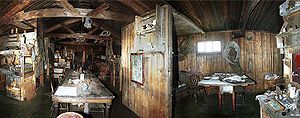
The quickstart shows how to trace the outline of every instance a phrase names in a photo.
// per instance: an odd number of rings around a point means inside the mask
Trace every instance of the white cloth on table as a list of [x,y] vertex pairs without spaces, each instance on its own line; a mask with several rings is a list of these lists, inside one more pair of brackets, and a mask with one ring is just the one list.
[[233,86],[220,86],[220,92],[223,93],[233,93]]

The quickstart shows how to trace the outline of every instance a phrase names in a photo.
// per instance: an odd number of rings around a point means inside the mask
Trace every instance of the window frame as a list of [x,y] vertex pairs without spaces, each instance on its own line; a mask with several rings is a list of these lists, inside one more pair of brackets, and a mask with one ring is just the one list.
[[[221,54],[223,50],[223,41],[219,40],[203,40],[201,41],[197,41],[196,48],[197,55],[212,55]],[[217,52],[198,52],[198,43],[201,42],[213,42],[214,41],[219,41],[220,42],[220,46],[221,50]]]

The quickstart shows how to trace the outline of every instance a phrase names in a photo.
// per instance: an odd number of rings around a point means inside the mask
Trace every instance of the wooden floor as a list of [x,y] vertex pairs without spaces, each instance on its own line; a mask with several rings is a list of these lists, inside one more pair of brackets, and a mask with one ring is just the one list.
[[175,111],[175,118],[200,118],[198,117],[205,118],[258,118],[260,117],[259,110],[259,105],[258,101],[255,100],[255,97],[256,93],[246,93],[246,104],[242,104],[241,97],[237,95],[237,103],[236,112],[234,113],[232,112],[231,101],[231,95],[229,94],[225,95],[225,99],[223,102],[222,111],[218,110],[218,98],[217,94],[214,94],[208,95],[207,104],[205,104],[203,95],[200,95],[196,98],[198,98],[198,102],[196,103],[194,102],[194,98],[190,96],[187,97],[176,102]]
[[[189,96],[180,100],[176,102],[174,116],[176,118],[200,118],[198,117],[205,118],[259,118],[259,106],[257,101],[255,101],[255,93],[247,93],[246,100],[246,106],[237,106],[237,112],[233,114],[231,107],[231,98],[229,94],[225,96],[224,104],[221,111],[218,110],[218,106],[217,102],[218,100],[216,94],[212,94],[208,96],[208,103],[204,104],[203,96],[201,95],[198,96],[198,101],[199,102],[195,103],[193,97]],[[0,118],[48,118],[50,114],[50,107],[52,103],[50,97],[50,88],[47,84],[46,86],[40,88],[36,97],[32,101],[26,102],[22,102],[8,98],[1,93],[0,96]],[[111,87],[112,86],[107,86],[113,93],[116,97],[113,103],[112,108],[112,113],[111,118],[137,118],[138,116],[121,103],[120,93],[117,88]],[[86,117],[94,117],[101,118],[102,114],[94,114],[91,116]],[[241,103],[240,99],[241,98],[237,97],[237,103]]]
[[[19,101],[9,98],[6,97],[3,92],[0,95],[0,118],[49,118],[50,116],[50,108],[52,104],[51,98],[50,95],[50,88],[48,84],[43,87],[40,88],[36,97],[32,100],[28,102],[23,102]],[[111,108],[112,108],[111,114],[111,118],[136,118],[139,117],[125,106],[121,104],[121,101],[120,94],[116,88],[111,88],[113,87],[108,86],[113,93],[116,97]],[[103,115],[99,113],[95,113],[91,115],[86,115],[82,114],[87,118],[101,118]]]

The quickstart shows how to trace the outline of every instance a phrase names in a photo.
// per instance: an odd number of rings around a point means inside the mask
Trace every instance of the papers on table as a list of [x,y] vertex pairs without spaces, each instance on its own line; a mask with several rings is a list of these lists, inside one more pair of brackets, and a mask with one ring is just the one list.
[[229,82],[234,82],[232,81],[239,82],[245,82],[245,79],[244,81],[243,77],[236,75],[234,76],[229,77],[222,79]]
[[54,95],[61,96],[77,96],[77,88],[75,87],[71,87],[59,86]]

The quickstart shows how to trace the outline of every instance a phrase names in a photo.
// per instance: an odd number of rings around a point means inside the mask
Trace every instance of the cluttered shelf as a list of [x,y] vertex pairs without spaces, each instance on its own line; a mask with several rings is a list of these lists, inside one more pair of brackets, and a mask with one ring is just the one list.
[[276,91],[268,91],[261,95],[257,95],[256,98],[259,102],[260,106],[260,111],[262,115],[263,113],[264,118],[274,118],[293,117],[300,117],[300,115],[298,103],[299,99],[298,94],[300,92],[293,87],[289,87],[288,90],[283,90],[278,87],[276,87]]

